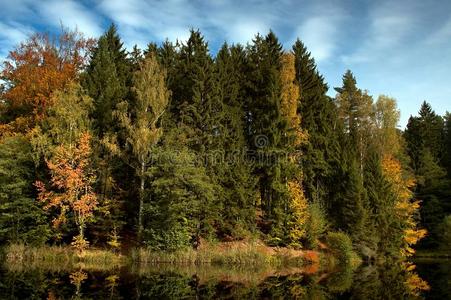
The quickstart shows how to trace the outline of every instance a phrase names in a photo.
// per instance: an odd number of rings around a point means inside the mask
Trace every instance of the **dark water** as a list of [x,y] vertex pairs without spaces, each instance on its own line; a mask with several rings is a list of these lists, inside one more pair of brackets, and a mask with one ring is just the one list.
[[7,299],[445,299],[451,299],[451,274],[449,261],[420,262],[415,269],[394,263],[383,266],[364,266],[355,271],[345,270],[334,272],[317,272],[313,274],[305,274],[306,270],[294,269],[283,270],[255,269],[241,269],[214,267],[173,267],[166,265],[147,267],[129,267],[106,271],[89,271],[81,269],[61,270],[54,266],[46,268],[8,266],[4,265],[0,270],[0,299]]

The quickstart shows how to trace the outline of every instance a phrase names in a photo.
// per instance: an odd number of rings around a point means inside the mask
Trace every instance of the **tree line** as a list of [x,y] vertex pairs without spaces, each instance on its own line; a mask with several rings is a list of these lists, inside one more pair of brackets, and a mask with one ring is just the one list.
[[404,133],[398,129],[399,113],[395,99],[382,95],[375,99],[359,87],[351,71],[346,72],[334,98],[327,96],[329,88],[306,46],[298,39],[290,50],[285,50],[272,30],[265,36],[258,34],[246,45],[224,43],[215,55],[211,54],[207,43],[199,30],[192,30],[186,42],[149,43],[144,51],[135,46],[129,53],[125,48],[113,24],[98,40],[92,40],[75,31],[65,30],[56,37],[37,33],[11,51],[1,73],[3,83],[0,99],[0,242],[71,244],[81,249],[90,245],[118,248],[123,244],[144,245],[157,250],[174,250],[186,247],[197,247],[203,240],[230,241],[258,237],[270,245],[316,249],[327,231],[340,231],[348,234],[362,255],[411,255],[415,244],[429,232],[425,245],[439,243],[440,232],[450,227],[448,204],[451,160],[450,115],[437,116],[427,102],[423,104],[418,117],[411,117]]

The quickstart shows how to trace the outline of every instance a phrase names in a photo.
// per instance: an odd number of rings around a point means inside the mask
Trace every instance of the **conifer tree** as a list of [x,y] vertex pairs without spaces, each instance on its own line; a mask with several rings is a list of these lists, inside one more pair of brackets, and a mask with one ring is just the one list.
[[0,142],[0,241],[2,244],[13,243],[22,243],[34,245],[40,245],[46,242],[51,233],[48,221],[42,209],[33,197],[34,167],[31,144],[24,136],[20,135],[14,135],[16,136],[3,138]]
[[326,94],[328,88],[324,81],[323,77],[319,74],[314,60],[310,53],[301,41],[297,40],[293,46],[292,50],[295,57],[296,76],[296,80],[299,85],[300,95],[298,103],[298,112],[301,116],[301,126],[308,136],[308,142],[302,145],[301,165],[304,176],[304,188],[307,198],[311,201],[318,201],[328,205],[328,194],[333,193],[332,186],[335,181],[334,170],[336,167],[339,149],[338,140],[335,132],[338,127],[334,103]]
[[248,78],[248,97],[247,106],[249,111],[247,116],[248,128],[247,132],[250,149],[256,152],[257,162],[256,174],[259,179],[259,185],[261,204],[266,220],[272,224],[276,241],[281,240],[283,225],[287,211],[287,192],[286,179],[279,155],[287,140],[285,135],[288,130],[288,124],[281,111],[281,83],[280,79],[282,47],[272,31],[265,37],[257,35],[248,50],[248,61],[249,65]]
[[239,45],[230,47],[225,43],[219,51],[215,60],[218,84],[217,85],[219,100],[222,105],[222,113],[220,125],[218,129],[218,149],[221,154],[221,163],[216,164],[214,171],[223,190],[222,206],[222,234],[229,235],[236,237],[248,230],[253,230],[255,226],[255,215],[256,183],[252,173],[253,169],[247,158],[247,148],[245,132],[245,115],[244,102],[246,97],[244,83],[246,79],[245,75],[246,59],[243,47]]
[[105,133],[112,132],[116,132],[117,130],[115,122],[113,118],[113,113],[118,103],[127,99],[129,95],[130,80],[130,64],[126,52],[120,39],[117,33],[114,23],[99,39],[97,46],[93,51],[90,64],[83,79],[83,84],[86,89],[89,96],[94,99],[94,106],[93,117],[95,121],[94,124],[101,138]]
[[367,140],[370,136],[372,105],[372,98],[365,92],[357,88],[355,78],[349,69],[343,76],[343,86],[335,89],[338,93],[336,97],[336,101],[338,112],[338,116],[344,126],[343,127],[345,135],[349,141],[349,146],[348,151],[354,151],[357,159],[359,163],[360,175],[363,179],[364,160],[365,160],[367,149]]

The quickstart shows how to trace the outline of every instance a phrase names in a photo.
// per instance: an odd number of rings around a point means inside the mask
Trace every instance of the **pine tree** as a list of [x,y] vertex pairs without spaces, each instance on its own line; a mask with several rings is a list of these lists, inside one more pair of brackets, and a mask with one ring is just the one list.
[[124,134],[113,115],[119,103],[126,100],[133,104],[134,98],[130,95],[131,77],[131,68],[136,67],[133,60],[139,60],[139,53],[134,52],[132,57],[128,58],[122,43],[113,24],[99,39],[96,47],[91,54],[91,61],[82,78],[81,82],[88,94],[94,101],[94,106],[90,116],[93,121],[93,125],[96,136],[93,140],[93,151],[95,159],[93,163],[96,165],[98,179],[96,189],[99,195],[99,201],[103,212],[98,219],[93,230],[99,232],[95,238],[105,239],[105,230],[112,230],[108,227],[119,228],[123,218],[119,204],[124,202],[125,198],[134,196],[130,188],[133,177],[133,170],[122,161],[115,159],[109,145],[117,143],[119,144],[116,150],[124,151],[125,138]]
[[450,206],[447,205],[449,196],[448,188],[449,184],[446,180],[446,170],[444,167],[445,126],[442,117],[436,114],[427,102],[423,102],[419,112],[419,116],[410,116],[404,135],[406,142],[406,148],[411,160],[411,166],[415,173],[417,183],[415,196],[423,202],[421,209],[421,217],[423,224],[430,234],[421,244],[425,247],[437,247],[439,238],[437,229],[443,218],[450,210]]
[[395,193],[393,193],[393,188],[391,184],[385,176],[382,169],[382,160],[376,150],[372,150],[370,153],[366,163],[364,182],[368,197],[368,202],[371,224],[371,232],[369,241],[371,248],[383,255],[397,255],[402,244],[403,231],[399,230],[400,226],[396,213],[396,206],[397,198]]
[[370,136],[371,119],[372,109],[372,98],[366,93],[357,88],[355,78],[349,69],[343,76],[343,86],[335,89],[338,93],[335,100],[337,105],[338,112],[338,116],[344,126],[343,127],[345,135],[349,141],[349,146],[348,151],[354,151],[359,163],[360,172],[360,176],[363,177],[364,163],[368,145],[367,140]]
[[284,138],[288,128],[287,120],[283,118],[281,108],[281,84],[280,79],[282,47],[274,33],[272,31],[264,38],[258,34],[248,49],[248,98],[247,105],[248,111],[247,116],[248,128],[247,132],[249,148],[254,151],[257,162],[256,174],[259,179],[261,206],[265,214],[265,219],[273,224],[274,229],[279,228],[273,235],[277,236],[282,234],[279,229],[283,227],[283,222],[287,208],[288,201],[286,184],[279,156],[286,140]]
[[220,234],[238,237],[246,232],[255,228],[255,215],[256,183],[252,173],[253,169],[247,158],[247,148],[245,132],[245,112],[244,108],[245,94],[245,69],[246,59],[244,50],[240,45],[230,47],[225,43],[219,51],[215,60],[215,68],[217,73],[219,101],[222,105],[222,113],[220,125],[218,129],[218,149],[222,159],[214,166],[214,171],[223,190],[222,207],[222,226]]
[[47,219],[42,209],[33,197],[33,191],[32,184],[34,180],[34,168],[32,152],[32,148],[29,142],[24,136],[18,135],[5,138],[0,141],[0,241],[2,244],[13,243],[22,243],[34,245],[39,245],[45,243],[49,238],[51,233]]
[[442,118],[435,113],[430,105],[425,100],[421,106],[418,117],[410,117],[406,130],[404,135],[407,143],[407,149],[408,153],[412,159],[412,167],[416,170],[420,169],[421,161],[420,157],[425,150],[423,149],[428,148],[432,156],[435,161],[441,162],[443,158],[444,123]]
[[90,64],[83,79],[83,84],[89,96],[94,99],[94,106],[93,117],[95,121],[95,125],[100,137],[109,132],[117,132],[117,127],[113,117],[113,113],[118,103],[128,98],[129,94],[130,80],[130,64],[121,40],[117,34],[115,25],[113,24],[104,35],[99,38],[97,46],[93,51]]
[[208,174],[206,168],[197,162],[197,154],[182,144],[178,143],[177,149],[172,146],[174,142],[170,140],[179,138],[170,132],[166,134],[165,141],[169,143],[158,148],[154,157],[154,164],[148,173],[152,179],[149,192],[154,200],[145,204],[145,219],[144,242],[153,249],[168,250],[175,250],[189,246],[200,247],[200,237],[209,238],[213,233],[218,219],[217,210],[211,208],[218,196],[216,185]]
[[369,216],[367,202],[367,195],[364,187],[362,178],[359,173],[359,169],[357,161],[355,159],[347,157],[343,157],[343,169],[338,172],[338,175],[340,179],[339,189],[336,189],[336,193],[333,197],[334,209],[331,213],[337,223],[335,226],[339,229],[343,230],[348,233],[355,242],[365,239],[365,231]]
[[311,201],[318,201],[324,204],[331,205],[326,201],[330,198],[327,195],[333,192],[331,183],[335,182],[334,177],[334,171],[335,167],[338,162],[337,158],[339,149],[338,140],[335,131],[338,126],[335,112],[336,108],[332,100],[326,95],[328,88],[324,81],[323,77],[318,73],[314,59],[303,43],[298,39],[293,46],[292,50],[295,56],[296,80],[299,85],[300,95],[298,103],[298,112],[301,117],[301,126],[308,136],[308,142],[302,145],[301,165],[304,176],[304,187],[307,198]]

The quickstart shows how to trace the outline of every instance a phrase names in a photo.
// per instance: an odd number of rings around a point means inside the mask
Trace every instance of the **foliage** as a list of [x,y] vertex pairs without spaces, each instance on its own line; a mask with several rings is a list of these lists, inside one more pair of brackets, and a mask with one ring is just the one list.
[[296,248],[301,248],[301,241],[306,235],[306,229],[309,218],[307,201],[304,195],[301,187],[299,182],[293,181],[289,181],[288,184],[288,188],[290,195],[289,209],[290,211],[290,219],[287,223],[289,234],[289,245],[290,245]]
[[387,179],[392,185],[392,190],[396,198],[396,214],[400,221],[402,230],[404,231],[404,244],[401,249],[402,255],[410,255],[414,253],[414,249],[410,247],[414,245],[422,238],[426,235],[426,230],[422,229],[419,229],[415,217],[419,208],[419,201],[415,200],[411,200],[413,195],[410,189],[415,184],[412,178],[406,178],[402,171],[401,165],[399,161],[392,157],[386,156],[382,161],[382,165],[383,171]]
[[89,133],[84,133],[75,145],[60,145],[55,150],[54,157],[46,163],[51,175],[49,189],[42,181],[37,181],[35,184],[39,192],[38,200],[45,203],[44,210],[55,208],[59,210],[59,215],[52,221],[54,228],[67,221],[66,214],[70,212],[74,214],[76,224],[79,230],[78,235],[74,240],[74,244],[78,249],[82,249],[81,245],[85,245],[84,232],[86,225],[93,218],[93,212],[97,206],[97,196],[93,190],[93,185],[95,181],[95,174],[91,169],[89,160],[91,153],[90,141],[91,137]]
[[86,64],[93,41],[84,38],[82,34],[76,31],[72,31],[62,28],[61,33],[55,37],[45,34],[37,33],[31,36],[27,41],[20,44],[15,50],[11,51],[2,71],[1,76],[6,85],[6,89],[2,96],[3,100],[0,104],[1,109],[2,134],[6,133],[8,129],[18,132],[24,132],[30,129],[45,116],[47,108],[53,104],[52,96],[55,91],[64,89],[66,85],[77,79],[80,71]]
[[[142,238],[143,225],[142,220],[145,183],[145,175],[151,161],[153,149],[159,140],[162,134],[162,129],[158,123],[168,104],[170,92],[166,89],[166,74],[157,61],[155,56],[151,55],[145,59],[133,78],[133,90],[136,96],[134,109],[129,109],[127,102],[121,102],[116,113],[121,125],[126,130],[126,140],[127,144],[131,149],[132,157],[128,163],[136,170],[136,173],[140,180],[139,195],[138,230],[138,239]],[[130,117],[132,113],[134,118]]]
[[353,262],[354,254],[353,249],[352,242],[349,236],[342,232],[328,232],[326,236],[326,242],[330,250],[334,252],[339,261],[339,265],[350,266]]
[[445,252],[450,253],[451,249],[451,215],[447,215],[443,220],[439,227],[440,237],[441,235],[440,246],[441,250]]
[[319,202],[315,201],[316,202],[309,203],[307,212],[308,216],[306,224],[306,238],[305,236],[307,247],[314,249],[318,247],[319,240],[325,233],[327,229],[327,220],[325,210]]
[[34,178],[33,173],[34,167],[32,153],[32,148],[28,140],[23,136],[19,134],[18,135],[3,138],[0,142],[0,240],[2,244],[20,242],[33,245],[39,245],[45,243],[50,235],[50,229],[47,223],[47,218],[39,204],[33,198],[32,183]]

